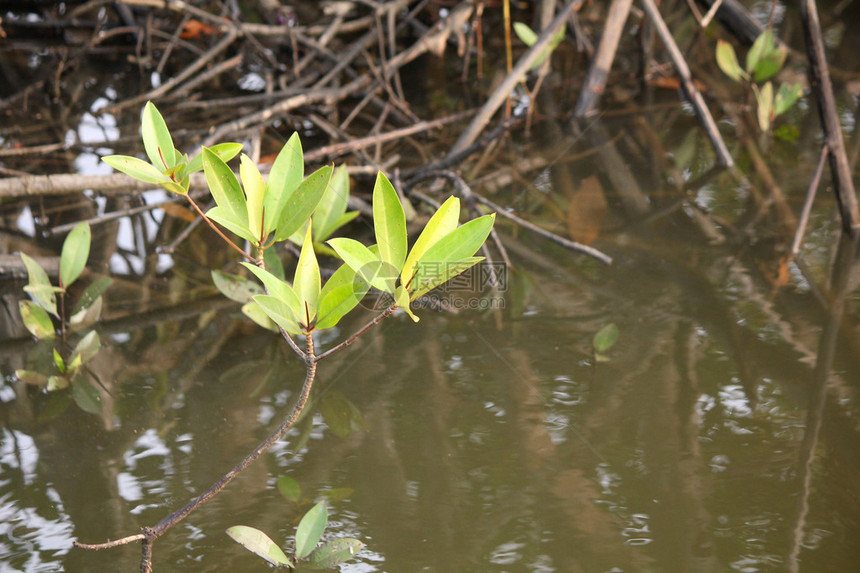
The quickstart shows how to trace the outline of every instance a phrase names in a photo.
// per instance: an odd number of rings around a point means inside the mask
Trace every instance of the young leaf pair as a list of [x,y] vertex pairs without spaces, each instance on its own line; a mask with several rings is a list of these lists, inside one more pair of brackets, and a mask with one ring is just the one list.
[[414,321],[419,321],[409,308],[410,302],[481,261],[482,257],[473,256],[485,241],[494,223],[494,214],[480,217],[459,226],[460,204],[455,196],[445,201],[430,219],[408,254],[406,223],[403,208],[395,190],[384,174],[378,173],[373,193],[373,211],[376,245],[368,247],[351,238],[333,238],[327,242],[359,279],[393,297],[395,305],[407,312]]
[[[57,299],[57,295],[65,296],[67,290],[78,278],[84,269],[90,252],[91,232],[88,223],[79,223],[66,238],[61,252],[59,286],[52,285],[47,274],[36,261],[24,253],[20,254],[28,273],[29,280],[24,289],[33,300],[19,300],[19,307],[25,328],[38,339],[50,339],[56,336],[52,315],[65,324],[66,317],[61,315],[61,309]],[[102,305],[101,293],[113,282],[108,277],[97,281],[86,289],[74,307],[68,322],[70,328],[77,329],[84,328],[96,322],[100,314]]]
[[[170,192],[187,196],[190,184],[190,175],[203,169],[203,158],[201,153],[189,160],[188,156],[175,149],[172,139],[163,117],[152,102],[147,102],[142,112],[141,129],[145,150],[150,162],[144,161],[135,157],[119,155],[105,156],[103,160],[115,169],[143,182],[160,185]],[[221,143],[209,149],[223,161],[229,161],[241,151],[242,145],[238,143]]]
[[[756,40],[746,55],[745,68],[741,66],[733,47],[726,41],[718,40],[716,51],[717,64],[723,72],[733,80],[750,82],[757,104],[757,118],[761,129],[766,132],[770,130],[773,120],[790,109],[802,95],[802,87],[798,84],[781,84],[776,93],[770,79],[782,69],[788,50],[783,46],[776,46],[773,30],[766,30]],[[756,82],[766,82],[760,87]]]
[[[297,528],[295,538],[295,562],[306,560],[309,566],[326,569],[332,568],[352,558],[364,545],[361,541],[351,538],[340,538],[318,545],[327,524],[327,504],[323,501],[315,505],[304,515]],[[294,568],[295,564],[274,541],[263,532],[253,527],[240,525],[231,527],[227,530],[227,534],[239,544],[277,567],[285,567]]]
[[334,169],[330,166],[324,166],[305,179],[302,148],[298,135],[294,134],[284,146],[273,163],[266,183],[256,166],[245,154],[241,155],[240,166],[241,187],[236,176],[217,153],[207,147],[202,150],[202,163],[208,186],[216,204],[206,215],[213,220],[237,235],[247,240],[258,249],[264,249],[273,241],[283,241],[288,239],[306,223],[320,202],[329,184]]

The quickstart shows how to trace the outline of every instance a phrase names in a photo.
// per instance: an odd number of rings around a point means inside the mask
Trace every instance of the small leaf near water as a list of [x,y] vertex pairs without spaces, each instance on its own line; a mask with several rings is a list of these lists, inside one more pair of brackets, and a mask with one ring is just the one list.
[[231,274],[216,270],[212,270],[211,274],[213,282],[217,289],[227,298],[236,302],[245,303],[251,300],[254,295],[265,293],[260,285],[242,276]]
[[774,103],[774,116],[779,116],[791,108],[802,95],[802,87],[798,84],[781,84],[775,96]]
[[43,388],[48,384],[48,377],[36,371],[24,370],[16,370],[15,375],[19,380],[31,385],[34,385]]
[[303,559],[309,555],[316,547],[327,524],[327,513],[326,502],[323,501],[318,503],[305,514],[297,527],[296,536],[296,559]]
[[737,58],[735,50],[731,44],[723,40],[718,40],[716,51],[716,58],[718,66],[728,77],[735,81],[748,78],[747,74],[741,67]]
[[91,233],[89,225],[85,221],[75,226],[66,238],[62,248],[60,264],[60,278],[61,284],[64,288],[68,288],[79,276],[83,270],[89,256],[91,240]]
[[98,352],[100,348],[100,339],[96,331],[90,331],[78,342],[70,358],[70,362],[74,362],[76,359],[80,359],[81,364],[85,363],[92,359]]
[[301,496],[301,488],[296,480],[286,475],[278,476],[277,483],[278,489],[282,496],[289,501],[298,502]]
[[99,297],[110,287],[113,282],[113,279],[109,277],[102,277],[97,280],[88,286],[81,295],[74,307],[73,314],[75,314],[86,308],[92,306]]
[[72,380],[71,384],[72,388],[72,396],[76,404],[84,411],[93,414],[100,414],[102,407],[101,397],[98,391],[89,381],[84,378],[79,376]]
[[325,543],[312,552],[309,558],[309,566],[327,569],[335,568],[340,564],[347,561],[356,555],[366,545],[357,539],[351,538],[340,538]]
[[618,327],[614,323],[610,323],[600,329],[595,335],[593,341],[593,345],[596,361],[607,361],[608,357],[603,354],[616,343],[619,335]]
[[232,539],[250,551],[276,566],[286,566],[292,568],[292,563],[280,547],[263,532],[255,528],[243,525],[239,525],[228,528],[226,532]]
[[42,268],[36,261],[24,253],[20,253],[21,258],[27,268],[29,281],[24,290],[30,294],[37,305],[49,313],[58,317],[56,299],[56,290],[51,284],[46,272]]
[[52,321],[47,312],[33,301],[25,300],[19,300],[19,307],[24,325],[30,333],[38,339],[52,339],[56,335]]
[[92,304],[87,307],[80,310],[71,316],[69,320],[70,328],[73,330],[79,330],[91,326],[97,322],[102,309],[103,300],[100,295]]
[[753,89],[757,102],[757,117],[760,127],[763,132],[769,132],[774,115],[774,98],[772,82],[768,82],[760,89],[753,84]]

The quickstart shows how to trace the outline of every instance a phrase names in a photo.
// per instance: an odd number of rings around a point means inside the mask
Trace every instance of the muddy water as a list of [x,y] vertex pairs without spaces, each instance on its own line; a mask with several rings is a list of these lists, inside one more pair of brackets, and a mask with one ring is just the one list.
[[[227,538],[223,530],[238,523],[258,527],[287,548],[300,516],[319,498],[329,499],[329,537],[355,536],[368,545],[342,572],[687,571],[851,571],[860,559],[858,432],[858,299],[853,247],[838,241],[832,196],[818,201],[800,260],[786,263],[782,220],[755,219],[757,185],[723,172],[709,176],[711,156],[696,123],[671,93],[634,101],[650,111],[622,113],[574,128],[538,121],[531,136],[510,143],[550,163],[546,169],[524,171],[512,186],[478,188],[558,232],[588,239],[615,259],[609,267],[499,223],[512,262],[499,289],[454,315],[419,309],[420,324],[395,315],[347,350],[322,363],[310,409],[289,436],[213,501],[155,544],[156,571],[261,571],[266,565]],[[142,215],[102,227],[100,265],[118,278],[106,301],[114,319],[100,330],[106,345],[91,367],[110,392],[102,416],[87,415],[63,399],[30,392],[11,375],[42,351],[27,340],[11,336],[2,343],[0,474],[0,571],[134,571],[138,565],[138,545],[92,553],[71,548],[71,541],[98,542],[131,534],[154,523],[211,484],[276,426],[300,387],[304,370],[278,339],[244,322],[237,307],[212,294],[208,272],[227,261],[205,232],[192,235],[175,258],[157,254],[153,247],[174,237],[182,226],[172,219]],[[788,206],[797,213],[819,150],[812,138],[765,145]],[[618,326],[619,340],[597,360],[593,336],[609,323]],[[348,318],[337,331],[317,341],[323,349],[362,326],[370,314]],[[89,118],[75,129],[115,140],[111,121]],[[287,501],[275,485],[287,475],[302,487],[299,501]],[[468,303],[481,275],[462,291],[452,288],[444,296]],[[96,169],[94,152],[73,160],[79,173]],[[27,231],[27,211],[7,220]],[[748,160],[740,143],[729,142],[735,156]],[[20,291],[21,284],[8,284],[3,299]],[[133,135],[133,117],[120,130]]]

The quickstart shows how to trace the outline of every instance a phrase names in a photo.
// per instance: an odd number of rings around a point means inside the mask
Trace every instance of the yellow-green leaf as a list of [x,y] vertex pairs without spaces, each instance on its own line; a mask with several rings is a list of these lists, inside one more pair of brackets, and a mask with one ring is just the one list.
[[316,315],[321,286],[321,279],[318,264],[313,246],[312,235],[312,225],[309,225],[306,234],[297,265],[293,283],[293,287],[299,300],[299,318],[306,328],[310,328]]
[[64,242],[61,254],[60,267],[60,279],[62,287],[67,288],[79,277],[85,266],[90,252],[91,236],[90,227],[85,221],[75,226],[66,238]]
[[459,222],[460,206],[459,199],[452,195],[437,210],[427,223],[413,246],[404,264],[401,274],[401,284],[407,284],[411,280],[416,264],[427,251],[431,247],[442,238],[457,228]]
[[46,311],[40,306],[32,301],[26,300],[19,300],[19,308],[24,325],[30,333],[38,339],[52,339],[56,335],[54,327],[50,317]]
[[719,68],[728,76],[735,81],[739,81],[748,77],[739,64],[736,53],[732,45],[723,40],[718,40],[716,51],[716,60]]
[[381,260],[395,268],[399,275],[405,261],[407,248],[407,236],[405,216],[400,200],[393,186],[383,173],[379,171],[373,191],[373,218],[375,235]]
[[[262,243],[264,238],[263,219],[263,202],[266,185],[258,169],[251,159],[243,153],[240,160],[240,175],[245,193],[248,224],[249,229],[252,235],[257,238],[257,242]],[[268,229],[266,229],[266,234],[268,234]]]
[[221,158],[211,150],[204,147],[201,152],[205,177],[211,193],[217,205],[230,214],[232,219],[248,227],[248,218],[245,197],[235,175]]
[[143,182],[161,185],[170,181],[169,177],[165,176],[162,171],[149,163],[135,157],[119,155],[110,155],[102,158],[103,161],[115,169],[132,177]]
[[303,153],[301,143],[298,134],[294,133],[282,148],[275,160],[269,173],[264,203],[266,215],[265,220],[265,228],[271,230],[275,228],[289,199],[304,179]]
[[278,566],[286,566],[292,568],[292,563],[280,547],[263,532],[255,528],[243,525],[239,525],[228,528],[226,532],[232,539],[250,551],[254,553],[273,565]]
[[166,170],[174,166],[176,162],[176,154],[173,142],[163,117],[152,102],[147,102],[142,112],[141,129],[144,146],[151,163],[162,171]]

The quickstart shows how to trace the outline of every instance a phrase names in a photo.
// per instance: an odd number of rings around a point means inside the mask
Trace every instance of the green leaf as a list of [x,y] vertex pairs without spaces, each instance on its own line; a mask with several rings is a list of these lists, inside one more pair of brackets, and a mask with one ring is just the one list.
[[513,28],[516,35],[526,46],[530,47],[536,43],[538,36],[527,24],[520,22],[513,22]]
[[268,228],[264,229],[263,222],[263,203],[265,190],[266,186],[262,176],[256,166],[247,155],[243,154],[240,160],[240,175],[246,198],[247,216],[248,224],[251,234],[257,238],[257,242],[261,244],[265,237],[263,233],[268,234]]
[[356,278],[356,273],[348,264],[342,264],[328,280],[322,288],[320,293],[317,325],[317,329],[329,328],[334,326],[359,303],[369,290],[367,283]]
[[270,563],[277,566],[286,566],[292,568],[293,565],[281,548],[263,532],[255,528],[243,525],[239,525],[228,528],[226,532],[233,540]]
[[283,497],[289,501],[298,502],[301,496],[301,488],[296,480],[286,475],[280,475],[277,480],[277,487]]
[[490,232],[494,223],[495,214],[491,214],[474,219],[466,223],[435,242],[419,260],[414,278],[409,286],[412,300],[472,266],[482,259],[471,257],[483,244]]
[[302,334],[302,330],[300,326],[298,317],[288,305],[280,299],[270,295],[255,295],[254,300],[263,310],[269,318],[288,333],[294,335]]
[[327,510],[325,500],[318,503],[305,514],[298,525],[296,533],[296,559],[303,559],[309,555],[315,548],[321,537],[327,523]]
[[48,377],[36,371],[24,370],[16,370],[15,375],[19,380],[28,384],[38,386],[42,388],[46,387],[48,382]]
[[313,246],[312,235],[312,225],[309,224],[304,243],[301,250],[296,269],[293,284],[294,290],[299,300],[300,322],[303,322],[305,327],[310,329],[316,316],[321,286],[321,279],[318,264]]
[[77,343],[70,359],[70,363],[79,359],[81,364],[85,363],[92,359],[98,352],[100,348],[100,339],[96,331],[90,331]]
[[75,314],[88,307],[92,306],[95,302],[113,283],[113,279],[109,277],[101,277],[89,285],[81,295],[74,307],[73,312]]
[[162,116],[153,103],[149,101],[145,106],[142,114],[141,129],[144,146],[151,163],[162,171],[166,170],[174,166],[176,161],[176,155],[174,145],[168,129]]
[[226,229],[240,237],[252,243],[256,243],[257,239],[251,232],[247,225],[247,221],[238,219],[235,215],[219,206],[214,206],[206,214],[208,218],[214,221]]
[[735,50],[731,44],[723,40],[718,40],[716,51],[716,60],[719,68],[729,77],[735,81],[748,78],[747,74],[741,67],[737,58]]
[[380,259],[394,268],[399,276],[405,260],[407,248],[407,232],[404,212],[399,198],[391,183],[383,173],[379,171],[373,191],[373,218],[375,235],[380,255]]
[[[225,163],[232,159],[241,152],[243,145],[240,143],[228,142],[214,145],[208,149],[219,157]],[[199,171],[203,169],[202,153],[199,153],[187,164],[186,171],[189,174]]]
[[417,263],[427,251],[431,247],[442,238],[456,229],[459,222],[460,206],[459,199],[452,195],[437,210],[427,223],[413,246],[404,264],[400,279],[402,284],[408,284],[411,279]]
[[301,304],[295,290],[287,283],[281,280],[268,271],[246,262],[241,264],[251,271],[265,286],[268,291],[268,294],[280,300],[287,305],[294,320],[298,320],[298,318],[303,316]]
[[57,348],[52,348],[53,361],[55,366],[60,373],[66,374],[68,370],[64,361],[62,357]]
[[772,77],[780,71],[787,55],[787,50],[783,46],[775,47],[775,42],[772,30],[765,30],[756,40],[747,55],[746,69],[756,82],[762,82]]
[[98,391],[89,381],[84,378],[79,376],[71,381],[72,393],[72,397],[77,405],[86,412],[93,414],[99,414],[102,409],[102,402],[101,397]]
[[29,281],[24,290],[32,295],[36,303],[46,311],[55,316],[59,316],[57,311],[56,296],[56,290],[51,284],[46,272],[42,268],[36,261],[24,253],[20,253],[21,258],[27,268]]
[[[567,27],[563,26],[550,41],[546,48],[544,48],[539,56],[535,60],[529,69],[535,69],[541,66],[547,59],[564,38]],[[515,22],[513,25],[514,31],[518,38],[526,45],[530,47],[534,45],[538,38],[538,34],[533,31],[529,26],[521,22]]]
[[83,222],[75,226],[66,238],[64,242],[61,254],[60,267],[60,279],[62,287],[67,288],[79,277],[85,266],[90,252],[91,236],[90,226],[87,223]]
[[268,177],[264,203],[265,211],[265,229],[274,230],[288,201],[304,178],[303,152],[298,134],[294,133],[280,151],[273,164]]
[[143,182],[161,185],[171,180],[161,172],[161,171],[149,163],[135,157],[119,155],[110,155],[102,158],[102,161],[106,163],[115,169],[132,177]]
[[242,306],[241,309],[242,313],[263,328],[274,332],[278,332],[278,326],[270,319],[266,313],[258,303],[252,300]]
[[52,392],[65,389],[69,386],[69,381],[67,377],[63,375],[59,376],[55,375],[49,377],[46,389],[48,392]]
[[72,330],[78,330],[89,327],[97,322],[102,309],[103,300],[100,295],[92,304],[82,309],[71,316],[69,320],[70,326]]
[[330,180],[333,169],[332,166],[324,166],[305,178],[288,198],[279,212],[280,216],[276,219],[277,231],[275,237],[276,242],[286,240],[308,220],[320,201]]
[[201,151],[204,171],[208,186],[217,206],[231,215],[231,219],[248,227],[248,218],[245,197],[235,175],[221,158],[209,149],[204,147]]
[[261,294],[265,294],[260,285],[242,276],[231,274],[216,270],[211,270],[211,276],[214,284],[219,291],[229,299],[241,303],[245,303],[251,300],[254,295]]
[[756,85],[753,85],[753,89],[757,102],[757,116],[760,127],[763,132],[768,132],[770,129],[774,108],[774,102],[773,87],[771,82],[767,82],[760,90]]
[[615,323],[609,323],[600,329],[595,335],[593,341],[593,347],[596,354],[601,354],[605,352],[616,343],[619,335],[619,330]]
[[778,116],[784,113],[793,106],[802,95],[802,87],[798,84],[781,84],[774,99],[774,116]]
[[366,545],[357,539],[351,538],[340,538],[325,543],[313,551],[308,559],[310,566],[326,569],[332,569],[354,557],[364,546]]
[[[329,183],[313,215],[314,241],[322,241],[329,237],[334,231],[345,223],[341,221],[346,215],[349,193],[349,176],[345,166],[340,166],[334,170]],[[355,212],[352,218],[359,213]]]
[[19,308],[24,325],[30,333],[38,339],[52,339],[56,335],[54,327],[50,317],[46,311],[35,302],[27,300],[19,300]]

